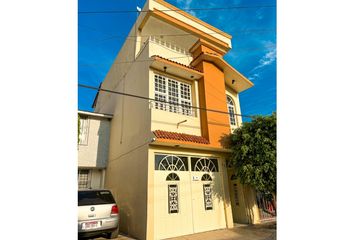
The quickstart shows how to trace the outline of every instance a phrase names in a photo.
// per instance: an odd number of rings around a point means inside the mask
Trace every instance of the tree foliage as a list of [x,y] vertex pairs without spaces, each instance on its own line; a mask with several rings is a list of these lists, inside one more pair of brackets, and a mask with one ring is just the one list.
[[260,116],[255,118],[250,122],[243,123],[243,126],[235,130],[231,135],[230,141],[232,152],[231,161],[236,171],[236,175],[242,184],[248,185],[254,188],[258,191],[267,195],[269,194],[276,195],[276,113],[274,113],[270,116]]

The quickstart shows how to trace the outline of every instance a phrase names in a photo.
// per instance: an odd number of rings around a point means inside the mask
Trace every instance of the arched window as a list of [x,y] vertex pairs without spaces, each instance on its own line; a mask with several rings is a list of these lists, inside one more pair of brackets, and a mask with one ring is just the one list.
[[192,158],[192,165],[193,171],[210,172],[218,172],[217,160],[216,159],[212,159],[206,158],[202,157],[204,158]]
[[232,99],[228,94],[227,97],[227,106],[229,114],[230,124],[234,126],[236,125],[235,108],[235,107],[234,103]]
[[173,171],[185,171],[189,170],[187,168],[186,162],[181,159],[180,157],[171,155],[165,155],[167,156],[163,156],[163,157],[159,162],[158,166],[158,170]]
[[166,181],[179,181],[180,180],[178,175],[175,173],[171,173],[166,177]]
[[212,181],[212,179],[210,175],[208,174],[204,174],[201,179],[203,181]]

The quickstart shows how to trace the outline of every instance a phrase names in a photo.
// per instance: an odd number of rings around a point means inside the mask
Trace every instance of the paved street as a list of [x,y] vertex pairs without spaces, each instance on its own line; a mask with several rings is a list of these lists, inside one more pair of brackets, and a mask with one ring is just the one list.
[[[266,223],[268,224],[255,225],[251,226],[238,224],[232,229],[228,229],[218,230],[200,233],[174,238],[167,239],[169,240],[276,240],[276,223]],[[136,240],[133,238],[131,238],[121,235],[116,240]],[[98,238],[94,240],[104,240],[104,238]]]

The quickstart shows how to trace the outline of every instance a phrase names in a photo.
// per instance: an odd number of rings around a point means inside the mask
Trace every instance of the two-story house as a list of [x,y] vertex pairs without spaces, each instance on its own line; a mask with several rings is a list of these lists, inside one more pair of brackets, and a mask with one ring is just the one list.
[[104,187],[105,175],[108,157],[109,140],[110,132],[110,121],[112,117],[111,115],[94,113],[83,111],[78,111],[80,122],[80,131],[78,145],[78,189],[98,189]]
[[234,221],[248,222],[251,214],[254,218],[255,197],[251,190],[244,189],[235,179],[233,173],[227,169],[226,161],[231,151],[223,146],[225,136],[242,124],[240,113],[239,93],[254,85],[222,58],[231,48],[231,36],[162,0],[147,0],[118,55],[102,84],[101,88],[145,97],[140,98],[100,91],[95,101],[95,112],[112,113],[109,155],[105,183],[106,188],[111,189],[120,207],[120,230],[139,239],[160,239],[216,229],[233,227]]

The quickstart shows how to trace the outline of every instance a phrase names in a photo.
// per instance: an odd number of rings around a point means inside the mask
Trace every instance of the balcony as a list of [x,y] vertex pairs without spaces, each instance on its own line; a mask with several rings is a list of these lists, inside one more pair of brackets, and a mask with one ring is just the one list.
[[150,101],[150,108],[160,110],[187,116],[193,117],[197,117],[197,109],[191,107],[190,104],[190,103],[181,104],[175,103],[176,104],[161,102],[164,100],[160,99],[162,101]]
[[189,65],[193,59],[193,58],[186,48],[184,48],[178,45],[171,42],[165,40],[157,36],[149,36],[143,43],[140,47],[140,49],[137,55],[137,57],[145,50],[143,49],[148,49],[148,53],[149,57],[153,56],[154,55],[158,55],[172,60],[185,65]]

